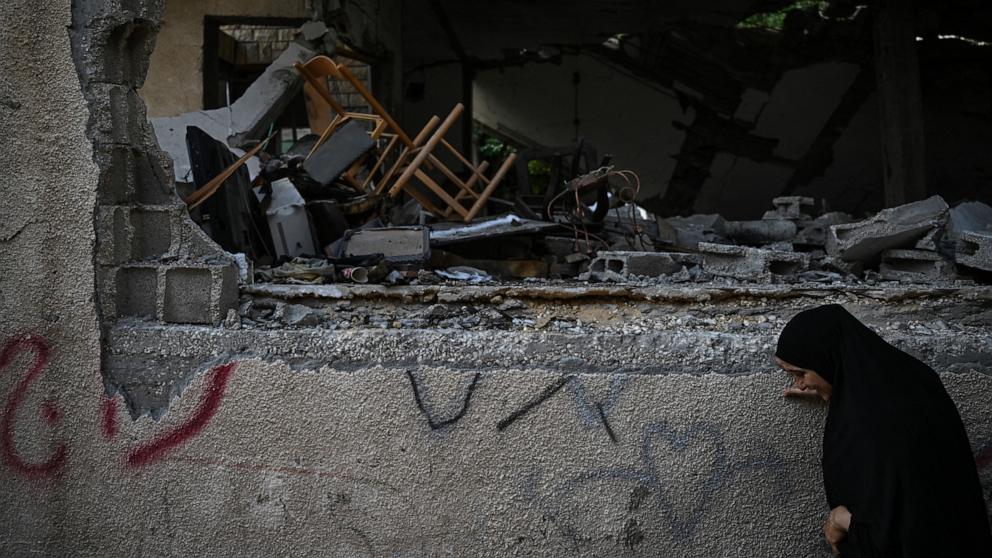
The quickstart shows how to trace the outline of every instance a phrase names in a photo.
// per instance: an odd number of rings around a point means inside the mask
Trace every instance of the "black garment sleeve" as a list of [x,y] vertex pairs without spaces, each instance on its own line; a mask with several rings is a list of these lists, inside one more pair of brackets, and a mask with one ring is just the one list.
[[838,545],[841,558],[881,558],[882,555],[875,544],[871,534],[871,530],[870,526],[858,522],[852,517],[849,530],[845,538]]

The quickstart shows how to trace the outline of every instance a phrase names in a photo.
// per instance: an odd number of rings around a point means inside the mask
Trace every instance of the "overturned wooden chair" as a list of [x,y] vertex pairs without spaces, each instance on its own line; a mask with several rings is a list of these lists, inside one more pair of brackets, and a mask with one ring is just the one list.
[[[397,143],[401,143],[408,147],[412,147],[412,140],[391,116],[344,64],[340,64],[325,55],[319,55],[304,63],[297,62],[294,66],[304,78],[312,91],[331,108],[334,114],[332,120],[321,133],[320,137],[308,155],[308,159],[335,132],[352,121],[363,122],[369,126],[368,134],[376,143],[385,142],[382,146],[375,148],[375,161],[364,158],[357,161],[341,175],[341,180],[362,194],[368,193],[377,173],[382,170],[393,155]],[[372,114],[347,111],[333,96],[327,86],[328,78],[342,80],[350,84],[369,105],[372,110]],[[367,174],[362,178],[362,170],[368,168]]]
[[[509,155],[491,178],[487,177],[488,163],[483,161],[478,167],[473,164],[444,138],[446,134],[464,111],[464,106],[459,102],[443,121],[435,115],[405,149],[380,183],[380,188],[389,187],[388,196],[394,197],[405,191],[425,209],[440,219],[449,219],[456,215],[466,223],[471,222],[483,208],[511,167],[516,154]],[[458,170],[468,178],[463,179],[434,153],[439,147],[443,147],[450,152],[463,168]],[[450,191],[441,185],[446,179],[454,191]],[[395,181],[389,184],[395,175]]]

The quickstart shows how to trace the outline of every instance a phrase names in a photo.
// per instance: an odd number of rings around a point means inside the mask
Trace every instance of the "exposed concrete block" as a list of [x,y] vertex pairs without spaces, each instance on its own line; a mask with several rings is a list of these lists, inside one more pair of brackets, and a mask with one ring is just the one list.
[[165,2],[141,0],[88,0],[74,3],[70,33],[74,45],[73,54],[84,85],[90,82],[127,84],[138,90],[143,85],[147,72],[155,36],[161,26]]
[[113,265],[127,262],[131,260],[131,240],[133,236],[130,218],[130,208],[122,206],[99,206],[96,217],[97,235],[97,262],[104,265]]
[[214,279],[212,271],[209,267],[178,267],[166,269],[164,273],[165,281],[164,305],[162,319],[167,322],[178,323],[213,323],[221,321],[211,310],[212,291]]
[[831,255],[849,261],[876,261],[882,252],[890,249],[910,247],[945,220],[948,212],[948,206],[940,196],[934,196],[928,199],[882,210],[872,218],[855,223],[837,225],[831,226],[827,234],[826,245],[827,252]]
[[761,282],[770,282],[774,276],[791,276],[809,268],[809,258],[806,254],[790,252],[779,252],[742,246],[700,243],[699,249],[703,256],[703,270],[714,275]]
[[425,262],[430,258],[430,248],[429,231],[426,227],[418,226],[408,227],[390,227],[375,229],[360,229],[347,231],[337,246],[336,257],[358,257],[376,254],[382,254],[387,261],[398,263],[406,263],[413,264]]
[[774,198],[772,202],[776,209],[766,213],[763,219],[781,219],[804,220],[810,219],[809,215],[803,212],[803,209],[812,209],[815,202],[812,197],[796,196],[783,196]]
[[588,273],[580,276],[581,280],[592,279],[602,281],[624,281],[636,276],[655,277],[676,273],[682,270],[684,266],[690,266],[698,264],[701,260],[697,254],[653,252],[601,251],[590,264]]
[[968,231],[960,233],[957,249],[956,256],[957,263],[969,267],[987,271],[992,271],[992,232],[987,233],[981,232]]
[[93,83],[89,87],[90,116],[88,126],[88,135],[95,145],[105,144],[134,146],[139,147],[144,145],[147,129],[146,109],[143,101],[135,90],[128,86],[105,83]]
[[723,226],[723,235],[740,243],[758,245],[792,240],[797,233],[797,226],[793,221],[784,219],[774,220],[728,221]]
[[908,282],[929,282],[937,280],[951,280],[955,278],[956,270],[954,263],[947,260],[939,254],[931,251],[895,249],[884,252],[879,270],[884,279]]
[[145,317],[154,318],[157,314],[157,302],[158,272],[155,267],[147,266],[123,266],[116,270],[115,288],[116,296],[116,317]]
[[131,256],[134,261],[147,261],[173,254],[173,241],[176,229],[173,225],[177,218],[179,208],[166,206],[142,206],[133,208],[130,213],[130,220],[132,232],[131,243]]

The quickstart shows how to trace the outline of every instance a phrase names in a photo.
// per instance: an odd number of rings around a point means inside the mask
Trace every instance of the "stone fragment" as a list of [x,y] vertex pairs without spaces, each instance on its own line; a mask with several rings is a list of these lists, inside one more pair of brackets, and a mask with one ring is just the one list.
[[806,254],[790,252],[779,252],[742,246],[701,243],[699,249],[703,256],[702,268],[709,274],[759,282],[770,282],[774,276],[791,276],[809,268],[809,258]]
[[986,271],[992,271],[992,232],[981,232],[969,231],[960,233],[960,238],[957,245],[956,258],[958,264]]
[[653,277],[673,274],[682,270],[684,266],[699,264],[699,256],[695,254],[656,252],[633,252],[601,251],[590,264],[588,272],[579,276],[579,280],[624,281],[636,276]]
[[792,240],[797,233],[797,226],[793,221],[785,219],[778,219],[772,220],[764,219],[762,220],[740,221],[727,221],[724,225],[723,235],[739,243],[754,245],[759,245]]
[[847,261],[859,261],[866,262],[877,261],[882,252],[890,249],[910,247],[945,220],[949,209],[946,203],[939,195],[927,199],[883,210],[870,219],[854,223],[831,226],[827,232],[826,249],[829,254]]
[[425,262],[430,258],[429,230],[425,227],[419,226],[409,226],[407,227],[389,227],[373,229],[355,229],[347,231],[336,247],[335,257],[358,257],[382,254],[386,261],[401,264],[417,264]]
[[851,223],[853,219],[849,214],[842,212],[831,212],[824,214],[809,222],[804,224],[797,234],[794,240],[794,244],[809,246],[824,246],[826,242],[826,237],[827,229],[832,225]]
[[917,283],[922,283],[940,280],[954,280],[956,273],[954,263],[947,260],[936,252],[923,250],[893,249],[883,253],[879,270],[883,279]]
[[296,304],[285,304],[277,308],[275,316],[283,323],[288,326],[299,327],[312,327],[317,326],[320,322],[320,311],[304,305]]

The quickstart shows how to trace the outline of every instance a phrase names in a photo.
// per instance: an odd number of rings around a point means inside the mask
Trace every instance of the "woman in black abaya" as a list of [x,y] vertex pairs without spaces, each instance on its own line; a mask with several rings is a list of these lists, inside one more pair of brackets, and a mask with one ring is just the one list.
[[831,513],[822,531],[841,557],[958,558],[992,558],[992,536],[973,454],[956,407],[944,389],[937,374],[924,363],[888,344],[839,305],[827,305],[799,313],[786,325],[778,341],[775,361],[793,377],[795,387],[786,389],[786,395],[816,395],[830,402],[823,440],[823,481]]

